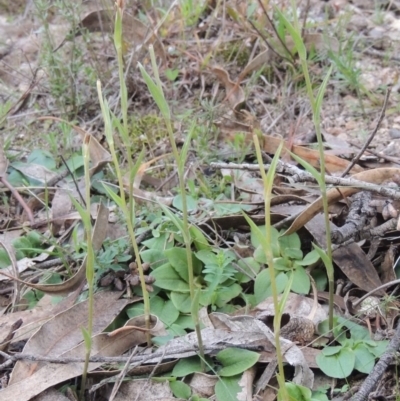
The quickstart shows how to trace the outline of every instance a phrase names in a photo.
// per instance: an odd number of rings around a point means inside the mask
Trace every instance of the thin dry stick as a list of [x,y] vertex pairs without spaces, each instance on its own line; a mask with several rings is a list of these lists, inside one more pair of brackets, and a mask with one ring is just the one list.
[[[268,14],[267,10],[266,10],[262,1],[258,0],[258,2],[263,11],[264,14],[270,24],[276,35],[277,39],[278,39],[285,50],[289,55],[290,55],[292,63],[294,61],[294,57],[291,52],[288,48],[285,42],[280,36],[276,28],[275,24],[271,19]],[[271,49],[276,53],[278,53],[276,51],[272,49],[266,40],[261,34],[261,36],[268,46]],[[254,25],[252,22],[252,26],[254,27]],[[283,56],[281,55],[277,54],[281,57]],[[289,60],[287,57],[283,57],[285,58]],[[257,32],[259,33],[258,29]]]
[[353,303],[353,307],[356,307],[367,298],[376,292],[382,289],[384,289],[397,284],[400,284],[400,279],[397,279],[390,282],[384,284],[376,288],[375,288],[363,296]]
[[117,374],[116,380],[114,384],[113,389],[109,398],[109,401],[113,401],[117,393],[128,370],[133,357],[137,354],[138,348],[138,346],[136,346],[130,355],[129,358],[125,364],[124,367],[118,375]]
[[306,26],[306,24],[308,16],[310,9],[310,0],[307,0],[307,2],[305,8],[303,21],[302,25],[301,36],[304,37]]
[[32,226],[34,223],[34,219],[33,214],[31,210],[17,190],[9,183],[5,176],[0,176],[0,182],[1,182],[10,190],[12,194],[15,198],[21,205],[25,211]]
[[[368,149],[368,153],[369,153],[387,161],[400,165],[400,158],[386,155],[380,152],[377,152],[371,149]],[[360,149],[362,147],[358,145],[351,141],[348,141],[349,144],[356,147]]]
[[[330,184],[335,186],[360,188],[377,193],[392,199],[400,199],[400,192],[390,188],[351,178],[344,178],[325,175],[325,183]],[[306,171],[300,170],[298,167],[279,161],[276,171],[282,174],[291,174],[291,182],[316,182],[316,179],[311,174]],[[218,169],[236,169],[254,171],[259,170],[259,166],[251,164],[220,163],[219,163],[214,162],[210,163],[210,167]],[[269,165],[264,165],[265,170],[269,169]]]
[[[156,372],[161,363],[164,358],[166,349],[164,349],[164,354],[153,368],[152,371],[147,379],[146,383],[145,384],[142,388],[142,391],[144,391],[146,386],[147,385],[149,384],[152,378]],[[140,392],[136,395],[135,401],[138,401],[140,396]]]
[[375,128],[371,133],[367,139],[365,143],[358,153],[353,159],[342,174],[341,176],[344,177],[354,166],[356,164],[367,149],[377,132],[381,124],[383,119],[385,116],[387,106],[391,91],[392,87],[388,87],[386,93],[384,101],[380,115],[377,123]]
[[[252,26],[253,28],[263,40],[267,46],[269,50],[271,50],[275,55],[288,61],[288,62],[293,63],[293,59],[291,59],[287,57],[284,55],[279,54],[271,45],[265,37],[261,32],[255,25],[251,19],[248,20],[248,21]],[[285,47],[286,51],[287,49],[286,44]],[[291,54],[290,51],[289,54]]]
[[13,300],[12,302],[13,308],[17,305],[20,299],[20,296],[21,284],[19,280],[19,272],[16,258],[14,252],[8,248],[8,247],[4,242],[0,241],[0,245],[3,247],[7,254],[11,262],[12,269],[15,277],[17,278],[14,282],[14,286],[15,288],[13,296]]
[[[23,360],[46,362],[58,364],[75,363],[82,363],[86,360],[82,357],[61,357],[63,356],[48,357],[40,355],[36,355],[20,353],[10,355],[0,350],[0,356],[12,361]],[[139,354],[132,358],[132,362],[139,365],[154,360],[161,359],[170,355],[174,355],[177,353],[198,352],[198,347],[194,345],[181,346],[178,351],[175,347],[175,349],[157,351],[153,353],[144,355]],[[88,362],[101,363],[126,363],[130,357],[116,356],[117,357],[91,356]],[[205,352],[210,353],[225,349],[231,345],[229,344],[215,345],[209,346],[205,345]],[[249,346],[245,348],[257,351],[261,351],[265,350],[258,347]],[[4,366],[0,365],[0,371]]]

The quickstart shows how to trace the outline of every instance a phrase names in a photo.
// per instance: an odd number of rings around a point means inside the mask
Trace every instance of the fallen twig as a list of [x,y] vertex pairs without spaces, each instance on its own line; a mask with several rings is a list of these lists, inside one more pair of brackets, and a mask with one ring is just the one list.
[[[325,183],[336,186],[361,188],[364,190],[371,191],[392,199],[400,200],[400,191],[395,190],[384,186],[372,184],[367,182],[358,180],[351,178],[333,177],[335,176],[325,175]],[[290,181],[295,182],[313,182],[317,183],[316,179],[309,173],[298,168],[298,167],[279,161],[276,170],[278,173],[291,175]],[[214,162],[210,164],[210,167],[218,169],[233,169],[253,171],[259,171],[259,165],[249,164],[221,163]],[[263,166],[266,171],[271,167],[268,164]]]
[[386,110],[389,97],[390,97],[391,89],[389,86],[386,92],[385,97],[380,116],[379,117],[378,121],[374,129],[371,133],[358,153],[351,161],[342,174],[342,177],[346,176],[347,174],[355,165],[357,163],[372,141],[378,130],[380,126],[385,115]]

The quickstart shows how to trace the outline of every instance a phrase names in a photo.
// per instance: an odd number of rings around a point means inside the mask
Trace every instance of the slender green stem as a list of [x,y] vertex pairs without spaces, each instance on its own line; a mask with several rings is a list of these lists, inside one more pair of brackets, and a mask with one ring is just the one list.
[[86,350],[84,367],[82,377],[80,398],[84,401],[84,394],[88,368],[91,351],[91,342],[93,326],[94,300],[94,264],[95,264],[92,240],[91,209],[90,208],[91,203],[90,180],[90,174],[89,161],[90,157],[89,152],[90,136],[86,135],[83,145],[84,173],[85,171],[85,193],[86,213],[82,218],[85,229],[87,247],[86,266],[86,277],[88,285],[88,326],[85,338]]
[[[321,128],[320,111],[321,103],[317,101],[314,95],[309,72],[306,55],[306,52],[299,52],[302,69],[305,79],[308,97],[309,97],[313,114],[313,122],[315,127],[320,160],[320,174],[321,178],[319,182],[323,206],[326,234],[326,242],[328,258],[331,264],[332,262],[332,253],[331,234],[328,207],[327,189],[325,181],[325,160],[324,147],[322,137]],[[329,297],[330,301],[329,308],[329,329],[333,330],[333,299],[334,291],[333,270],[332,266],[326,266],[329,284]],[[292,0],[292,7],[294,14],[294,26],[297,32],[300,32],[300,30],[296,14],[296,8],[295,1]]]
[[[285,384],[285,378],[283,364],[283,359],[281,350],[280,333],[282,310],[279,306],[278,291],[276,283],[276,277],[274,265],[274,258],[272,248],[270,245],[272,242],[271,217],[271,195],[276,165],[275,163],[275,169],[272,163],[267,177],[264,169],[260,168],[261,175],[264,185],[265,222],[266,231],[265,234],[265,247],[263,247],[266,257],[271,279],[271,287],[274,305],[275,314],[273,323],[274,331],[276,354],[279,374],[276,376],[279,383],[280,389],[284,396],[283,399],[287,399],[284,395],[288,396]],[[253,139],[255,146],[258,164],[263,167],[263,161],[261,153],[261,149],[258,137],[254,134]],[[282,142],[274,158],[276,160],[278,159],[284,144]]]
[[[128,204],[126,204],[124,187],[121,172],[114,147],[111,151],[111,145],[110,148],[117,173],[121,197],[123,213],[127,216],[128,224],[128,230],[135,256],[136,263],[137,263],[143,296],[145,321],[146,328],[150,329],[150,304],[149,295],[146,286],[143,268],[133,226],[135,217],[135,213],[133,193],[133,177],[130,173],[129,184],[128,194],[129,192]],[[128,123],[128,97],[123,68],[124,64],[123,53],[122,20],[123,12],[122,8],[117,7],[114,35],[114,42],[117,53],[120,88],[120,93],[122,117],[122,128],[120,133],[124,143],[127,156],[128,169],[129,173],[134,171],[131,147],[129,138]],[[150,346],[150,334],[148,334],[148,343]]]
[[[153,47],[150,45],[150,57],[155,78],[154,81],[140,64],[139,67],[149,89],[164,119],[170,144],[171,144],[173,156],[177,164],[179,184],[179,190],[182,200],[182,213],[183,217],[182,228],[182,234],[184,241],[186,253],[188,270],[189,291],[192,303],[197,301],[195,290],[191,245],[191,240],[186,193],[184,171],[186,158],[189,141],[192,130],[189,134],[181,153],[178,150],[175,140],[171,120],[171,113],[163,92],[162,85],[159,75]],[[192,316],[198,341],[200,357],[203,365],[204,357],[204,351],[201,334],[200,324],[196,307],[192,307]]]

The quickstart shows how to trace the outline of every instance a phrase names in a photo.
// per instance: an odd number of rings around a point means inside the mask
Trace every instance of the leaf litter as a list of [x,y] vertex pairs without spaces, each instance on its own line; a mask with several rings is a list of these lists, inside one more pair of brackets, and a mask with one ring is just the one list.
[[[176,169],[160,118],[132,135],[132,150],[136,153],[144,146],[147,152],[131,187],[127,178],[124,190],[136,198],[136,231],[143,261],[150,268],[151,310],[161,330],[152,330],[153,349],[144,350],[146,326],[140,318],[144,310],[126,228],[117,210],[115,224],[108,210],[116,207],[102,185],[115,185],[110,153],[104,141],[95,85],[88,80],[89,72],[101,78],[112,108],[118,104],[117,66],[110,36],[113,31],[114,10],[92,4],[79,6],[69,18],[55,7],[50,15],[47,36],[39,30],[40,20],[31,3],[14,22],[1,19],[0,30],[9,41],[1,46],[1,95],[0,126],[6,132],[0,158],[3,204],[0,209],[3,248],[0,252],[1,295],[7,301],[0,318],[1,375],[2,381],[1,399],[29,399],[83,373],[84,344],[81,329],[87,322],[87,301],[81,298],[85,292],[86,258],[81,220],[72,203],[85,193],[80,146],[89,137],[94,222],[93,240],[97,254],[95,307],[92,357],[121,357],[111,368],[107,359],[89,362],[96,385],[91,390],[100,400],[108,372],[116,376],[128,359],[125,353],[132,350],[129,376],[168,374],[171,381],[132,380],[116,388],[111,397],[124,400],[136,393],[150,399],[174,399],[184,396],[224,399],[224,391],[237,400],[274,396],[276,361],[269,267],[242,213],[247,212],[258,226],[264,226],[263,184],[257,172],[246,167],[254,164],[253,135],[259,136],[267,165],[284,139],[283,162],[295,165],[292,153],[319,169],[320,153],[314,148],[315,134],[292,39],[275,28],[279,22],[270,4],[267,16],[258,2],[219,5],[209,0],[197,13],[175,2],[166,6],[164,15],[155,8],[137,7],[127,2],[123,24],[126,79],[133,119],[140,119],[155,107],[136,66],[138,61],[148,68],[147,46],[154,45],[167,98],[174,110],[176,142],[181,147],[192,120],[197,123],[187,163],[186,179],[199,303],[204,316],[202,334],[207,357],[208,374],[189,369],[189,362],[199,354],[190,314],[191,306],[182,237],[158,205],[169,205],[178,217],[182,211],[182,199],[176,189]],[[326,181],[335,179],[348,168],[365,141],[365,132],[377,131],[370,145],[350,171],[352,182],[338,181],[328,192],[331,227],[337,241],[333,255],[335,266],[335,341],[326,335],[327,278],[320,261],[313,256],[311,242],[326,247],[319,192],[312,180],[297,181],[296,175],[283,170],[276,176],[271,202],[272,222],[278,226],[272,246],[278,268],[277,283],[282,292],[294,275],[291,291],[284,304],[280,341],[285,361],[295,369],[287,378],[326,399],[327,394],[314,386],[314,370],[342,381],[356,371],[370,374],[374,360],[381,356],[394,332],[398,305],[395,293],[381,287],[398,278],[398,163],[397,70],[395,53],[398,46],[397,1],[379,9],[370,1],[346,3],[312,1],[298,4],[300,17],[320,28],[324,33],[306,27],[303,37],[310,59],[310,71],[318,86],[328,63],[333,63],[335,72],[324,99],[322,120],[325,142]],[[85,49],[73,81],[60,92],[49,69],[52,62],[66,63],[77,48]],[[394,86],[381,124],[376,123],[386,86]],[[367,190],[374,195],[356,210],[356,220],[348,217],[358,198]],[[49,43],[54,51],[53,62],[39,57]],[[251,361],[251,352],[259,354],[249,365],[234,360],[242,352]],[[390,396],[390,376],[379,395]],[[126,152],[116,136],[122,167]],[[339,365],[347,356],[347,377]],[[173,375],[180,363],[187,374]],[[290,12],[287,4],[277,4],[283,12]],[[47,301],[62,295],[59,305]],[[277,238],[284,233],[291,239],[286,241]],[[361,38],[352,44],[353,32]],[[365,294],[377,295],[362,302]]]

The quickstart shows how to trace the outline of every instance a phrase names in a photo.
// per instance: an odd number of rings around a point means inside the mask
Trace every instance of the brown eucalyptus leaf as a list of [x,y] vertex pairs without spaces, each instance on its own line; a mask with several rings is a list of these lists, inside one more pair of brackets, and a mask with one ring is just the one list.
[[[340,247],[333,252],[333,260],[343,272],[350,280],[353,283],[366,292],[373,290],[382,285],[382,283],[376,270],[373,264],[367,257],[365,253],[357,243],[352,243]],[[375,293],[382,296],[386,291],[380,290]]]
[[69,193],[64,189],[60,188],[56,190],[53,198],[52,203],[51,209],[53,221],[52,222],[52,234],[56,236],[59,232],[62,226],[65,221],[65,218],[71,210],[72,206],[72,201]]
[[158,382],[154,381],[150,381],[147,379],[139,379],[137,380],[131,380],[127,382],[123,382],[120,387],[119,390],[114,399],[114,401],[140,400],[153,401],[176,401],[176,399],[173,395],[170,387],[168,381]]
[[[55,246],[51,246],[48,248],[38,256],[31,258],[25,257],[17,261],[16,266],[19,274],[26,270],[34,266],[35,266],[36,262],[41,262],[47,259],[53,251]],[[12,280],[14,271],[13,266],[9,266],[2,269],[2,273],[6,273],[9,275],[8,277],[4,275],[0,275],[0,281],[7,281]]]
[[[41,285],[35,285],[35,288],[47,293],[55,294],[59,295],[68,293],[78,288],[86,276],[86,268],[87,256],[86,256],[81,266],[76,274],[68,280],[60,284],[49,285],[45,284]],[[92,235],[92,241],[93,249],[96,253],[100,249],[106,237],[107,232],[109,209],[101,203],[100,203],[96,220]]]
[[201,397],[208,398],[214,395],[214,387],[218,380],[218,376],[199,372],[195,372],[190,380],[189,384],[192,389],[193,393],[197,394]]
[[[342,246],[334,251],[332,255],[335,263],[349,279],[349,280],[360,288],[368,292],[382,285],[381,281],[377,272],[371,261],[367,257],[365,253],[357,243],[352,243],[346,246]],[[326,248],[326,232],[324,216],[322,214],[316,216],[309,221],[306,225],[307,230],[312,234],[316,243],[322,248]],[[332,223],[330,223],[331,231],[337,227]],[[377,293],[381,295],[385,292],[382,290]]]
[[[142,202],[147,201],[160,203],[168,206],[172,206],[173,197],[165,197],[149,191],[140,189],[141,183],[145,176],[147,171],[153,163],[170,155],[168,154],[163,154],[148,161],[141,164],[134,178],[132,191],[135,198],[138,202]],[[131,181],[129,171],[123,178],[123,183],[125,188],[127,192],[129,191],[130,181]]]
[[240,391],[237,395],[237,400],[239,401],[243,401],[252,400],[253,398],[253,390],[254,382],[257,371],[256,367],[254,366],[250,368],[243,372],[242,376],[238,382],[238,386],[240,387]]
[[[320,166],[320,160],[319,151],[298,145],[293,145],[288,149],[285,145],[282,151],[282,156],[286,154],[289,150],[309,163],[314,167],[319,168]],[[325,154],[325,161],[326,169],[332,173],[337,172],[341,172],[345,170],[349,164],[349,162],[334,155]],[[270,154],[275,154],[281,143],[282,139],[268,135],[262,135],[262,147],[264,151]],[[222,133],[218,139],[233,142],[236,134],[237,130],[233,129],[221,129]],[[253,133],[251,127],[247,126],[246,130],[242,128],[240,131],[245,133],[245,143],[248,144],[253,143]],[[362,172],[364,169],[356,164],[351,170],[352,173]]]
[[[287,300],[285,303],[284,308],[282,312],[287,314],[291,317],[305,317],[311,314],[313,307],[314,300],[303,295],[293,293],[289,293]],[[275,314],[274,302],[272,297],[269,297],[263,301],[256,306],[255,310],[257,319],[261,319],[265,316],[274,316]],[[312,314],[311,318],[314,325],[316,326],[323,320],[327,319],[327,314],[323,307],[319,303],[317,306],[316,311]]]
[[226,92],[226,97],[231,107],[235,111],[239,111],[242,107],[245,101],[245,94],[243,90],[240,85],[240,81],[234,82],[231,80],[227,71],[221,67],[216,66],[211,68],[211,69],[214,74],[220,81],[224,85]]
[[[89,302],[87,300],[77,304],[55,316],[42,325],[28,341],[23,349],[23,353],[32,354],[39,356],[56,357],[61,355],[79,344],[83,341],[82,328],[87,327],[89,312]],[[93,336],[101,333],[116,317],[121,311],[130,301],[126,299],[119,299],[121,292],[116,292],[105,291],[95,294],[94,298],[93,321]],[[9,384],[11,385],[21,381],[30,376],[47,364],[43,362],[34,362],[25,360],[17,362],[12,372]]]
[[[301,348],[301,350],[306,361],[308,367],[313,368],[318,368],[318,366],[316,362],[316,359],[317,355],[321,353],[321,350],[306,346]],[[275,359],[276,359],[276,353],[272,353],[268,351],[262,351],[260,356],[259,363],[269,363]]]
[[[292,152],[309,163],[314,167],[319,168],[320,166],[320,160],[319,151],[301,146],[297,145],[293,145],[290,150]],[[325,161],[326,169],[332,173],[344,171],[347,167],[349,163],[348,161],[333,155],[325,154]],[[282,140],[278,138],[267,135],[263,135],[263,148],[266,152],[271,154],[275,154]],[[363,171],[362,167],[355,165],[350,171],[354,173]],[[282,157],[289,150],[285,146],[282,152]]]
[[268,49],[263,51],[251,60],[240,74],[239,79],[241,81],[249,74],[255,70],[259,68],[264,64],[270,62],[271,58],[271,51]]
[[[24,340],[33,334],[44,322],[53,317],[58,309],[59,305],[54,305],[51,307],[43,308],[39,306],[40,300],[38,304],[34,309],[23,311],[19,311],[7,314],[0,317],[0,349],[9,341],[8,336],[10,332],[15,334],[14,341]],[[23,325],[19,330],[15,330],[12,325],[19,320],[23,320]]]
[[6,333],[6,335],[3,339],[0,344],[0,349],[1,351],[5,351],[8,345],[11,341],[14,336],[16,330],[21,327],[23,321],[21,320],[23,319],[19,319],[14,321],[11,326],[8,333]]
[[[27,401],[51,387],[70,379],[81,375],[84,368],[84,362],[78,362],[64,364],[48,363],[27,378],[0,391],[0,397],[1,401]],[[91,356],[118,356],[135,346],[146,342],[146,333],[137,329],[132,326],[131,330],[118,330],[115,332],[98,334],[92,337],[92,341]],[[80,344],[64,353],[60,355],[60,358],[67,357],[85,358],[86,350],[85,344],[82,341]],[[94,363],[89,363],[88,371],[90,372],[100,367],[102,363]]]
[[393,244],[390,244],[388,249],[384,256],[384,260],[382,261],[380,271],[381,269],[381,281],[385,284],[395,280],[397,279],[394,269],[397,257],[397,246]]
[[33,398],[32,401],[70,401],[70,399],[57,390],[52,388],[47,390],[41,394]]
[[[156,55],[165,59],[165,54],[164,47],[153,29],[129,12],[124,11],[122,21],[122,36],[124,47],[124,53],[137,49],[137,46],[141,46],[153,44]],[[78,36],[83,28],[91,32],[114,33],[115,11],[107,8],[93,11],[86,15],[81,21],[78,26],[79,30],[76,31],[75,36]],[[66,39],[57,47],[57,49],[65,43]]]

